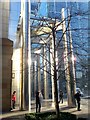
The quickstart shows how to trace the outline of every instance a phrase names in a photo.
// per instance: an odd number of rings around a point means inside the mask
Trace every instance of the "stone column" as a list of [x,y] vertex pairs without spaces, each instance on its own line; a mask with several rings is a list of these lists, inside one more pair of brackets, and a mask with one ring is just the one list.
[[22,45],[21,50],[21,63],[20,67],[21,71],[21,75],[20,86],[20,109],[23,110],[24,108],[23,104],[24,106],[24,101],[23,88],[24,88],[23,83],[24,85],[23,76],[23,37],[21,33],[21,39],[20,37],[21,41],[21,47]]
[[76,105],[76,102],[74,96],[76,92],[76,82],[75,69],[75,65],[74,61],[75,63],[74,59],[75,61],[73,51],[72,38],[70,27],[71,27],[70,24],[70,11],[68,8],[68,17],[69,15],[68,20],[69,27],[68,28],[69,40],[70,44],[69,42],[70,46],[70,61],[71,59],[70,63],[71,69],[70,73],[71,75],[70,74],[71,78],[71,89],[72,99],[73,105]]
[[44,54],[43,58],[43,62],[44,68],[43,67],[44,71],[44,95],[45,99],[48,99],[48,87],[47,74],[47,57],[46,50],[46,46],[44,46],[43,51],[43,56]]
[[50,42],[51,40],[50,45],[50,58],[51,62],[50,60],[51,64],[51,74],[52,86],[52,106],[54,106],[54,68],[53,64],[54,66],[53,56],[54,50],[54,46],[52,36],[51,38]]
[[37,71],[36,67],[37,65],[37,61],[34,61],[34,94],[36,94],[36,89],[37,91],[36,85],[36,81]]
[[8,39],[4,38],[2,40],[2,44],[0,44],[0,48],[2,45],[2,98],[1,97],[0,99],[2,99],[2,109],[1,108],[2,111],[0,112],[7,112],[11,110],[11,92],[12,78],[12,62],[11,58],[12,60],[13,48],[13,42]]
[[65,15],[65,10],[63,7],[62,12],[62,21],[63,21],[62,25],[63,37],[64,51],[64,61],[65,75],[66,79],[67,83],[66,81],[67,88],[67,92],[68,102],[68,106],[72,106],[72,102],[71,91],[70,78],[69,66],[68,61],[68,54],[67,41],[66,32],[66,28]]
[[41,91],[41,79],[40,66],[40,56],[38,55],[37,59],[38,63],[37,61],[38,69],[38,91]]

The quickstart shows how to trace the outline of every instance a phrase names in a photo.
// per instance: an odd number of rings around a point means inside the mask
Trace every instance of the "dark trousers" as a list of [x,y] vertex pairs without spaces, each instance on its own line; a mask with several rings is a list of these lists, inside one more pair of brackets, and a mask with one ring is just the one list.
[[12,100],[12,109],[15,109],[15,101]]
[[60,100],[60,102],[64,103],[63,102],[63,97],[61,97]]
[[36,104],[36,113],[39,112],[40,112],[41,108],[41,103],[39,102],[37,103]]
[[77,106],[78,104],[77,109],[80,110],[80,101],[77,101]]

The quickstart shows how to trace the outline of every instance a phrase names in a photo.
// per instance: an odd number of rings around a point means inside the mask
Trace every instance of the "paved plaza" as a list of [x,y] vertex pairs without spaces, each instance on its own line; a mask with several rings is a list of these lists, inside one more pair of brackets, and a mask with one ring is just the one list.
[[[67,104],[67,102],[65,99],[63,104],[61,103],[59,104],[60,108],[60,111],[63,112],[69,112],[73,114],[76,114],[78,116],[76,117],[88,118],[88,120],[89,120],[89,115],[90,115],[89,111],[90,113],[88,105],[90,100],[88,99],[82,99],[81,102],[81,111],[77,111],[77,108],[69,108]],[[25,114],[30,112],[28,111],[19,111],[18,108],[16,109],[15,110],[10,112],[11,113],[7,113],[0,115],[0,119],[3,120],[25,120],[24,117]],[[55,110],[53,106],[49,107],[51,106],[46,107],[48,106],[43,106],[41,112],[50,111],[54,111]],[[31,112],[35,112],[35,103],[33,103],[33,104],[32,107],[33,105]]]

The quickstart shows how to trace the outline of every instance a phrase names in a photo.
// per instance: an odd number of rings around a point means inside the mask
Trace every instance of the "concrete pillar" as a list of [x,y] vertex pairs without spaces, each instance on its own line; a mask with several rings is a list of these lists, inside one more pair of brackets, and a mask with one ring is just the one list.
[[63,40],[64,48],[64,66],[65,70],[66,82],[67,80],[66,84],[67,90],[68,104],[70,106],[72,106],[72,102],[71,91],[71,87],[70,83],[71,85],[70,80],[70,75],[69,70],[68,57],[68,51],[67,44],[66,31],[66,27],[65,23],[66,25],[65,18],[65,9],[63,8],[61,12],[62,12],[62,22],[63,20],[62,24],[63,38],[64,42]]
[[47,57],[46,50],[46,46],[44,46],[43,51],[43,56],[44,54],[43,59],[44,71],[44,95],[45,99],[48,99],[48,85],[47,72]]
[[38,91],[38,61],[36,57],[36,75],[35,73],[36,79],[36,91]]
[[38,91],[41,91],[41,78],[40,65],[40,55],[38,55],[37,59],[38,71]]
[[[69,35],[70,49],[70,56],[71,64],[70,62],[71,68],[71,72],[70,70],[71,74],[71,88],[72,100],[73,104],[77,104],[75,102],[74,94],[75,96],[76,90],[76,82],[75,69],[75,61],[73,51],[72,39],[70,27],[70,17],[68,17],[68,23],[69,25],[68,30]],[[68,8],[68,16],[70,16],[70,10]]]
[[49,92],[48,96],[50,100],[52,97],[52,86],[51,88],[52,83],[51,76],[52,78],[51,73],[51,65],[50,52],[50,43],[48,43],[48,47],[47,50],[48,48],[47,55],[48,59],[48,63],[47,67],[48,65],[47,69],[48,73],[47,72],[48,78],[48,94]]
[[53,67],[54,63],[53,58],[54,49],[54,45],[52,37],[51,37],[50,50],[50,58],[51,62],[50,60],[51,64],[51,74],[52,86],[52,106],[54,106],[54,65]]
[[2,45],[2,112],[7,112],[11,110],[11,92],[12,78],[12,63],[11,58],[12,60],[13,46],[13,42],[8,39],[4,38],[2,40],[2,44],[0,44],[0,48]]
[[29,95],[28,100],[29,101],[28,108],[30,112],[31,110],[31,74],[30,76],[31,72],[31,69],[30,71],[31,65],[31,38],[30,34],[31,36],[30,31],[30,17],[31,13],[30,15],[31,11],[31,2],[32,1],[28,0],[28,16],[27,14],[28,18],[27,16],[28,21],[27,26],[28,24],[28,30],[27,34],[28,38],[28,62],[29,60],[28,69],[28,97]]
[[56,64],[57,76],[57,83],[58,95],[58,102],[59,100],[59,96],[60,88],[59,84],[60,86],[60,80],[58,78],[59,74],[58,65],[58,52],[56,50]]
[[[24,109],[27,110],[30,108],[30,103],[31,105],[30,101],[31,97],[30,93],[31,93],[30,89],[31,91],[30,82],[31,84],[30,79],[30,72],[31,58],[31,47],[30,32],[30,23],[29,14],[30,10],[29,12],[29,8],[28,6],[29,2],[24,2],[26,1],[22,0],[21,5],[21,11],[22,25],[23,27],[22,28],[23,42],[23,89],[24,101],[23,99],[24,103],[23,101]],[[27,13],[26,11],[27,9]]]
[[36,82],[37,72],[36,65],[37,67],[37,61],[34,61],[34,94],[36,94],[36,90],[37,90],[36,86]]
[[22,33],[20,38],[21,42],[21,63],[20,67],[21,71],[21,75],[20,86],[20,109],[23,110],[24,108],[24,99],[23,90],[24,86],[23,83],[24,85],[23,76],[23,37]]

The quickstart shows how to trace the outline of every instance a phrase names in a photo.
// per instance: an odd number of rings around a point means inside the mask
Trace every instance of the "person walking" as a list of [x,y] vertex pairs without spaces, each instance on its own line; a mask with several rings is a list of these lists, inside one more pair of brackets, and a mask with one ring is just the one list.
[[39,112],[40,112],[41,108],[40,97],[39,96],[39,92],[37,90],[36,95],[36,113]]
[[16,91],[14,91],[12,95],[12,109],[15,109],[16,97]]
[[63,104],[63,93],[61,89],[60,91],[60,95],[59,96],[60,100],[59,103],[62,102]]
[[41,106],[40,104],[41,108],[42,107],[43,97],[42,93],[40,91],[39,93],[39,97]]
[[81,97],[80,99],[81,96],[80,91],[77,91],[76,95],[75,93],[75,98],[77,101],[77,110],[80,111],[81,109],[80,110],[80,105]]

